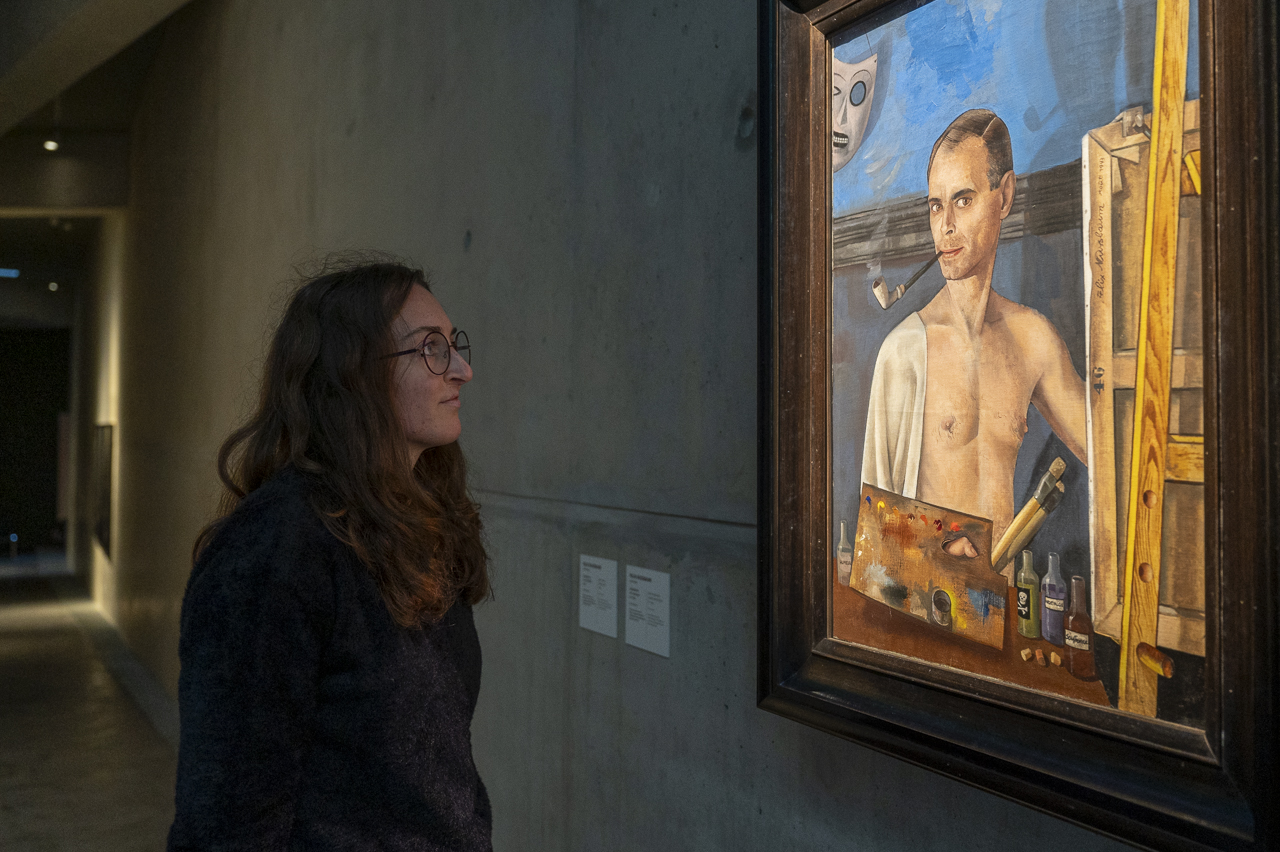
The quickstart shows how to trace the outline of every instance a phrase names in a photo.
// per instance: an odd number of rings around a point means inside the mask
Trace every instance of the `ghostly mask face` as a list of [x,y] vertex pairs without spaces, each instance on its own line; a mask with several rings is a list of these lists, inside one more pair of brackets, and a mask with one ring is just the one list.
[[832,56],[832,172],[837,171],[849,162],[861,143],[866,127],[872,102],[876,75],[877,55],[873,55],[860,63],[845,63]]

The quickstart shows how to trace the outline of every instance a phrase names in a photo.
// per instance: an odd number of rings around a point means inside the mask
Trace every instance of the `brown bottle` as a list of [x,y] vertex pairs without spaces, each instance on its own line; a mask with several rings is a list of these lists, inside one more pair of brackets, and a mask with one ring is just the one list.
[[1085,579],[1079,575],[1071,577],[1070,606],[1064,621],[1064,633],[1066,657],[1066,665],[1071,674],[1082,680],[1097,680],[1093,654],[1094,630],[1085,601]]

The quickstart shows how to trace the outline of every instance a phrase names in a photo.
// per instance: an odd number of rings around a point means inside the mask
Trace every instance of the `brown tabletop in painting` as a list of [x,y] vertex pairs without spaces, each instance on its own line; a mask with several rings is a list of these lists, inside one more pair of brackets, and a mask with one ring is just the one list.
[[[1052,652],[1065,658],[1065,649],[1041,639],[1029,640],[1017,633],[1015,616],[1005,619],[1004,649],[996,649],[947,632],[863,595],[848,587],[833,582],[833,634],[836,639],[909,656],[927,662],[936,663],[1035,690],[1104,706],[1111,705],[1099,681],[1081,681],[1070,674],[1064,666],[1056,666],[1049,662]],[[1013,588],[1009,587],[1006,613],[1016,613]],[[1047,664],[1041,666],[1034,655],[1035,650],[1041,651]],[[1032,650],[1032,657],[1025,661],[1021,655],[1024,649]]]

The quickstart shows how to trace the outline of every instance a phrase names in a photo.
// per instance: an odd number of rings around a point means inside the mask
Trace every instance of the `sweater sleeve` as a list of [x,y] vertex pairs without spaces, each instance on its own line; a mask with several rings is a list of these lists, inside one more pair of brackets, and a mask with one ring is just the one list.
[[286,850],[290,844],[296,792],[314,711],[323,650],[332,629],[333,597],[330,564],[333,552],[302,544],[267,513],[221,532],[194,570],[184,599],[181,621],[179,695],[181,728],[174,820],[168,840],[168,850]]

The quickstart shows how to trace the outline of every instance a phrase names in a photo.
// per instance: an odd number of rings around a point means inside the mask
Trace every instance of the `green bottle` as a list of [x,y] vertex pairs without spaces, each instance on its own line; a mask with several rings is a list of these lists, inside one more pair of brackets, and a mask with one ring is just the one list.
[[1021,555],[1021,566],[1015,578],[1018,624],[1018,633],[1024,637],[1032,639],[1040,638],[1040,604],[1039,600],[1040,580],[1033,567],[1033,556],[1030,550],[1022,550]]

